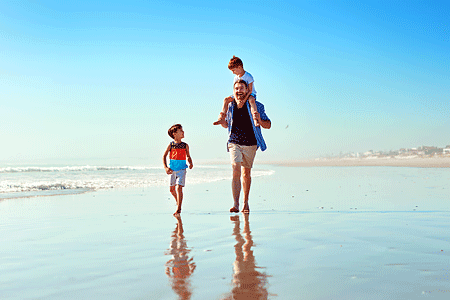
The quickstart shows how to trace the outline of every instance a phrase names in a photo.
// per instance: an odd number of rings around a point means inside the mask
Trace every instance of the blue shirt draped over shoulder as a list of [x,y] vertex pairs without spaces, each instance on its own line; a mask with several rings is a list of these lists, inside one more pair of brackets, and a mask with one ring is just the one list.
[[[249,113],[249,117],[251,117],[251,118],[253,129],[257,143],[257,147],[261,149],[261,151],[265,151],[267,148],[266,144],[262,135],[261,128],[261,126],[258,127],[254,125],[253,119],[251,116],[251,111],[250,106],[248,101],[246,101],[245,105],[246,105]],[[228,135],[230,136],[233,123],[233,112],[236,105],[237,104],[233,101],[229,104],[228,108],[227,117],[226,115],[226,120],[228,124]],[[265,112],[264,106],[261,102],[255,101],[257,108],[258,113],[259,113],[262,120],[267,121],[271,121],[268,117]]]

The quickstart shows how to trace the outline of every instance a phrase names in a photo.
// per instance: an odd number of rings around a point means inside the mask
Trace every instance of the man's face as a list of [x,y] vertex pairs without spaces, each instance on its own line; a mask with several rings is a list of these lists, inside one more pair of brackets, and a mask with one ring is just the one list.
[[245,85],[246,84],[240,83],[236,83],[234,87],[235,98],[239,100],[244,100],[247,93],[247,89]]

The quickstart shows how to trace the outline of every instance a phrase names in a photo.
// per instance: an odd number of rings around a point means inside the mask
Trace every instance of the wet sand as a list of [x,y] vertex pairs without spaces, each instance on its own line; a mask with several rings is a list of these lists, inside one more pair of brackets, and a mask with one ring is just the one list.
[[443,168],[328,167],[304,168],[261,166],[275,170],[274,175],[254,178],[251,192],[250,215],[228,213],[232,204],[229,181],[192,185],[185,187],[185,201],[180,219],[171,216],[176,207],[167,187],[155,187],[136,190],[114,190],[76,195],[1,200],[0,205],[0,299],[423,299],[448,299],[450,295],[450,174]]

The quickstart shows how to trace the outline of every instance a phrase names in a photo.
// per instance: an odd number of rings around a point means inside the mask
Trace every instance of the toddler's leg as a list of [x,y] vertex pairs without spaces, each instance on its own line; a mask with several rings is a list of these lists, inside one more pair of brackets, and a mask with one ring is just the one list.
[[181,209],[183,198],[183,192],[182,190],[183,186],[179,185],[177,185],[177,198],[176,196],[177,204],[177,209],[175,213],[173,215],[175,216],[180,214],[181,213]]
[[248,99],[250,106],[252,117],[254,121],[255,126],[260,126],[259,121],[254,118],[254,115],[257,111],[256,102],[255,104],[255,99],[251,94],[250,97]]
[[175,188],[175,186],[170,186],[170,192],[173,196],[175,200],[176,202],[177,200],[177,194]]

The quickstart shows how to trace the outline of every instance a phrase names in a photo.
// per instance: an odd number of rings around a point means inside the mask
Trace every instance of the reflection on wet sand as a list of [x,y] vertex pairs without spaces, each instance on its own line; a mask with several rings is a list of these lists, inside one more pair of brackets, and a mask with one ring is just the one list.
[[193,262],[193,258],[189,258],[188,254],[190,250],[187,246],[183,233],[184,231],[182,221],[180,216],[175,216],[177,220],[177,224],[175,229],[173,232],[170,247],[165,254],[168,255],[172,255],[172,259],[166,262],[166,273],[169,278],[172,288],[178,296],[178,299],[190,299],[192,295],[189,278],[194,271],[196,267],[195,263]]
[[239,216],[231,216],[230,219],[234,224],[233,234],[237,242],[235,245],[235,249],[236,259],[233,268],[234,273],[232,282],[233,288],[230,294],[223,299],[234,299],[238,300],[245,299],[267,299],[269,295],[267,288],[267,279],[269,276],[257,270],[262,268],[257,266],[251,247],[254,245],[250,229],[249,220],[249,214],[244,214],[244,219],[242,235],[240,229],[241,222],[240,221]]

